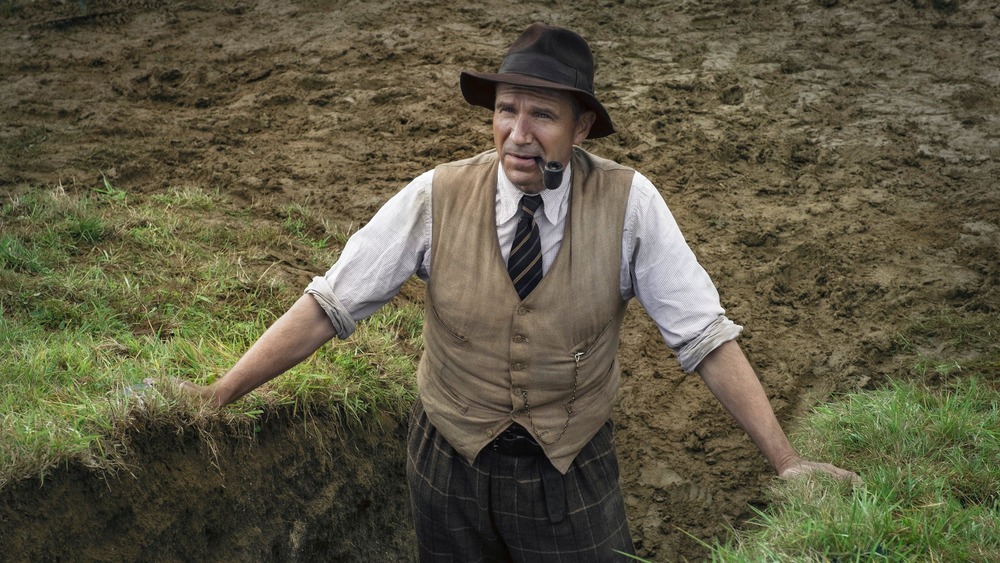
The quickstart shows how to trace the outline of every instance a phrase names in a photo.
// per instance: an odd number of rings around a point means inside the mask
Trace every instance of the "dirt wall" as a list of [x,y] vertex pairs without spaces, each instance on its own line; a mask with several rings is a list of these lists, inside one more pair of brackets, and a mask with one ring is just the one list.
[[317,412],[304,419],[301,414],[271,413],[261,420],[252,436],[238,436],[213,425],[141,424],[128,433],[129,454],[123,467],[112,473],[75,465],[55,469],[41,481],[32,478],[0,490],[0,561],[403,561],[413,559],[415,550],[405,479],[405,425],[389,419],[372,420],[368,427],[345,428],[338,414]]

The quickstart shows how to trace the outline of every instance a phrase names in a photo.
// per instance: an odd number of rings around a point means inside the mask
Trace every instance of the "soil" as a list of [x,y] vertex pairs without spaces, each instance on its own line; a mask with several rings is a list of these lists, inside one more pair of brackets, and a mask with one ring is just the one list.
[[[1000,3],[968,0],[590,1],[507,2],[260,0],[65,2],[0,2],[0,142],[0,194],[95,185],[101,173],[130,193],[154,193],[181,186],[221,190],[229,206],[251,208],[261,220],[279,221],[290,202],[306,206],[344,232],[358,227],[409,180],[440,162],[472,155],[491,146],[488,111],[467,106],[458,91],[459,69],[494,70],[510,42],[529,22],[543,21],[573,28],[590,40],[598,62],[597,90],[620,132],[584,147],[642,171],[658,185],[700,260],[716,282],[730,317],[747,328],[740,340],[787,428],[794,429],[796,417],[839,393],[875,387],[907,367],[892,340],[912,319],[942,310],[996,313],[1000,308],[1000,199],[995,184],[1000,172]],[[409,560],[413,555],[402,476],[401,420],[336,434],[336,418],[306,421],[278,413],[270,416],[253,444],[219,435],[213,442],[168,428],[150,428],[138,442],[129,471],[110,476],[75,466],[0,491],[1,560]],[[630,309],[619,358],[626,374],[615,417],[630,524],[640,555],[656,561],[695,560],[707,554],[699,542],[722,536],[760,506],[773,475],[759,453],[698,380],[682,371],[639,306]],[[327,269],[303,256],[282,261],[291,277]],[[416,282],[403,295],[420,299]]]

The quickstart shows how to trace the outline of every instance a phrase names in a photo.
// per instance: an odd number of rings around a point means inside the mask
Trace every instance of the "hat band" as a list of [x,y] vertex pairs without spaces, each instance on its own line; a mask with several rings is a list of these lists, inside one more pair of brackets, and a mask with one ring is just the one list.
[[574,68],[554,58],[534,53],[523,52],[507,54],[499,70],[500,74],[509,73],[518,73],[538,78],[587,92],[592,94],[592,88],[585,80],[580,80],[580,73]]

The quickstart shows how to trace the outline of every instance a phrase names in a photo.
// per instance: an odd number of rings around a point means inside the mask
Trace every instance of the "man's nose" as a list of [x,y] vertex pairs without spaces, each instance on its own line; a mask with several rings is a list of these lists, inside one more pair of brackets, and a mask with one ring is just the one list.
[[528,116],[520,115],[519,114],[512,125],[511,137],[514,142],[518,144],[527,144],[531,142],[533,138],[532,133],[532,125]]

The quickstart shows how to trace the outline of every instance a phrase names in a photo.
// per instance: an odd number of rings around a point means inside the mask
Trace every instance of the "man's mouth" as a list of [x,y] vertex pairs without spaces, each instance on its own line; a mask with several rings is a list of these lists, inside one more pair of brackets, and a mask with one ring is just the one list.
[[535,155],[515,153],[507,153],[507,155],[515,160],[520,163],[526,165],[530,165],[537,166],[537,161],[540,157]]

